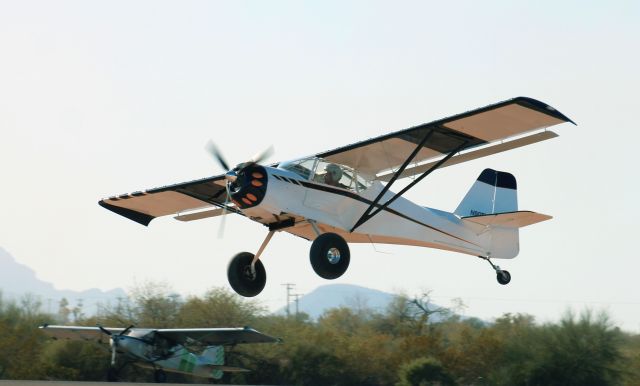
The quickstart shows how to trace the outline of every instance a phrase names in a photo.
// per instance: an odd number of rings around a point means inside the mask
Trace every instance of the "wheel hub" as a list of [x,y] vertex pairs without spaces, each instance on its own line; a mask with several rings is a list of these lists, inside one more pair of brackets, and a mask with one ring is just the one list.
[[341,257],[339,249],[332,247],[327,252],[327,257],[328,261],[332,264],[336,264],[340,261]]
[[256,276],[255,272],[252,270],[250,265],[248,265],[244,268],[243,272],[244,276],[248,279],[252,281],[255,280]]

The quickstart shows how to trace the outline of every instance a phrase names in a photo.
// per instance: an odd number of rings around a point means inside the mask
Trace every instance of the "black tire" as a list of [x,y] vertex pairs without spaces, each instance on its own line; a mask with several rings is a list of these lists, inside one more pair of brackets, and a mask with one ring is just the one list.
[[255,275],[251,274],[250,266],[254,256],[251,252],[241,252],[233,257],[229,263],[227,271],[228,279],[229,283],[236,293],[245,297],[253,297],[257,295],[264,289],[266,282],[266,271],[260,259],[255,263]]
[[336,279],[343,275],[346,271],[350,262],[350,253],[348,245],[342,237],[334,233],[324,233],[316,238],[311,245],[310,254],[310,262],[315,272],[321,277],[325,279]]
[[119,378],[118,376],[118,372],[115,368],[111,367],[110,367],[107,372],[107,381],[110,382],[118,382]]
[[156,383],[166,383],[167,379],[167,375],[162,369],[158,369],[154,371],[154,379]]
[[502,270],[497,273],[497,280],[499,284],[504,285],[508,284],[511,280],[511,276],[509,272],[505,270]]

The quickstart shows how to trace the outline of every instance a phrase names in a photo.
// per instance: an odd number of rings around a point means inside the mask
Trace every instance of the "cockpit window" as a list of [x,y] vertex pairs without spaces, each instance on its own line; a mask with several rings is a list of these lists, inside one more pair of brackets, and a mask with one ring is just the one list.
[[315,169],[314,177],[314,181],[358,192],[365,190],[372,185],[373,182],[358,175],[356,170],[344,165],[329,162],[323,159],[318,159]]
[[350,167],[343,165],[330,162],[321,158],[307,158],[305,159],[283,162],[278,167],[292,172],[307,180],[329,185],[357,192],[363,191],[370,187],[373,182],[371,178],[358,174],[358,172]]

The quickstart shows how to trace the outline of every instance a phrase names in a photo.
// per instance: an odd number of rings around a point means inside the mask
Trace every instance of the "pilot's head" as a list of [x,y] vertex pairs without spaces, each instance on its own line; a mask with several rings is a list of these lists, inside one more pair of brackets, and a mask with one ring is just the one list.
[[336,185],[337,186],[341,178],[343,173],[341,168],[338,165],[334,164],[327,164],[325,168],[325,173],[324,180],[325,178],[325,183],[332,185]]

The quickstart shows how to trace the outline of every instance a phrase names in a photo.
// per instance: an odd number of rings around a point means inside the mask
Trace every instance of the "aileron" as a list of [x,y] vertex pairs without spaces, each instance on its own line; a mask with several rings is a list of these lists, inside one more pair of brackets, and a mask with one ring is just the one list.
[[[521,147],[546,140],[554,138],[558,136],[555,132],[547,130],[542,132],[537,133],[527,136],[485,147],[470,150],[456,155],[439,167],[440,169],[446,167],[473,160]],[[439,161],[434,161],[425,163],[406,169],[398,178],[408,177],[420,174],[428,170]],[[394,173],[388,173],[377,177],[382,181],[388,181],[393,177]]]

